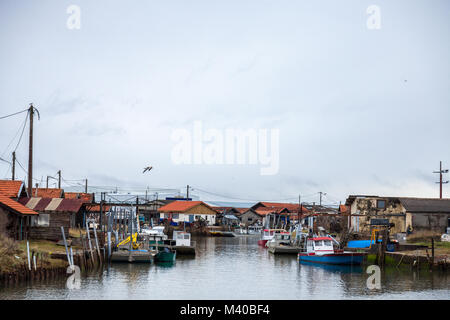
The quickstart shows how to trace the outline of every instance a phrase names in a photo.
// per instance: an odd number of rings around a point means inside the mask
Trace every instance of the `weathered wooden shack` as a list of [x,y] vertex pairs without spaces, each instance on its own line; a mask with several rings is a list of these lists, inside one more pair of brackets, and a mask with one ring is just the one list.
[[346,201],[346,205],[350,207],[351,221],[351,226],[353,230],[363,233],[370,233],[371,219],[388,219],[393,226],[390,233],[404,233],[408,231],[431,231],[443,234],[450,225],[450,199],[424,198],[390,197],[386,197],[363,195],[350,195]]
[[83,205],[83,201],[78,199],[46,198],[22,198],[18,201],[25,206],[39,213],[40,215],[31,219],[30,238],[35,239],[40,239],[57,241],[62,239],[61,226],[64,227],[65,234],[68,234],[70,229],[76,227],[76,217],[80,212]]
[[0,193],[0,233],[2,233],[13,239],[18,240],[28,239],[30,235],[30,228],[32,219],[39,215],[37,212],[26,207],[14,200],[10,198],[2,193]]
[[262,215],[258,213],[254,210],[250,208],[249,207],[246,211],[239,215],[238,216],[242,224],[247,227],[248,226],[258,223],[258,222],[262,224],[263,219],[263,215]]

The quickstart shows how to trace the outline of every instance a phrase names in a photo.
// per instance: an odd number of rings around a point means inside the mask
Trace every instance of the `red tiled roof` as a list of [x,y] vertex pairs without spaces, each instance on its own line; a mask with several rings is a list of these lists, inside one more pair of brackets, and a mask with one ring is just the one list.
[[31,215],[38,214],[38,213],[28,208],[20,203],[15,201],[11,199],[7,196],[3,194],[0,194],[0,205],[6,206],[6,207],[15,212],[24,215]]
[[214,211],[214,209],[203,202],[201,201],[174,201],[172,202],[159,208],[158,211],[161,212],[170,212],[175,213],[180,212],[184,212],[192,208],[202,204]]
[[0,180],[0,191],[3,195],[11,198],[15,198],[19,197],[19,194],[23,186],[23,182],[18,180]]
[[32,188],[32,197],[51,198],[60,198],[62,197],[63,189],[51,188],[38,188],[37,191],[37,195],[36,192],[36,188]]
[[93,202],[93,194],[89,193],[83,193],[69,192],[65,192],[64,194],[64,198],[67,199],[78,199],[83,200],[84,203],[89,203]]
[[[86,208],[89,212],[100,212],[100,205],[98,204],[88,204],[87,203]],[[108,212],[110,210],[111,206],[105,205],[103,205],[103,210],[104,212]]]

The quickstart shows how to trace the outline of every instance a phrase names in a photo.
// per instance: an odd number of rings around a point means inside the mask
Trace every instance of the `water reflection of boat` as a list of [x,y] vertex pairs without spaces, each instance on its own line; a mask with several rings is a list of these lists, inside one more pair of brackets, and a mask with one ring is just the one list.
[[362,266],[358,265],[344,265],[324,264],[320,264],[312,262],[306,261],[301,261],[300,264],[301,265],[317,267],[331,272],[346,273],[360,273],[364,272]]
[[169,268],[174,266],[175,265],[175,261],[168,261],[164,262],[158,261],[156,263],[157,266],[165,268]]

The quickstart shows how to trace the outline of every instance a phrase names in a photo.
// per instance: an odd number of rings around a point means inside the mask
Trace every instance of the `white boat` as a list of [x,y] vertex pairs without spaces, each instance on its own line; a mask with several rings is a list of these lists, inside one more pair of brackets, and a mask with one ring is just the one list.
[[283,232],[288,232],[284,229],[264,229],[261,234],[261,238],[262,239],[258,240],[258,245],[264,246],[265,247],[267,241],[269,241],[273,238],[275,234]]
[[285,246],[289,246],[291,243],[291,236],[289,232],[280,232],[280,233],[273,234],[275,235],[270,240],[266,242],[266,247],[270,247]]
[[143,235],[148,236],[157,237],[155,238],[160,238],[160,240],[167,240],[168,238],[166,234],[164,234],[164,226],[156,226],[152,228],[142,228],[140,233]]

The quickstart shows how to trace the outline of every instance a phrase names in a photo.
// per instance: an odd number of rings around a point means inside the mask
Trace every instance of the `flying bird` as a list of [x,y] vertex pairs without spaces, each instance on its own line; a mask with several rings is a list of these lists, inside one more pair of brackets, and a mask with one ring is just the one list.
[[151,166],[147,166],[149,167],[145,167],[143,173],[147,172],[148,171],[152,170],[153,167]]

